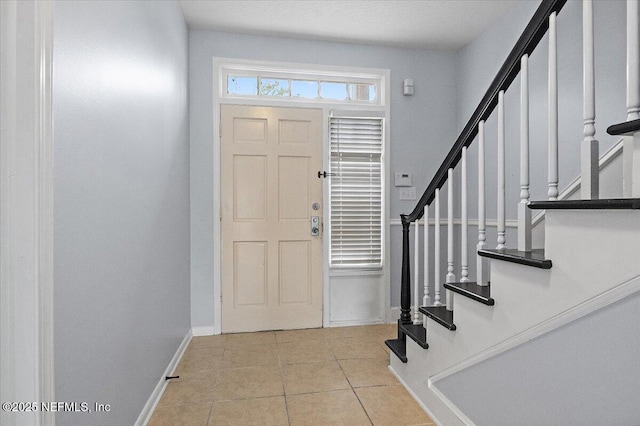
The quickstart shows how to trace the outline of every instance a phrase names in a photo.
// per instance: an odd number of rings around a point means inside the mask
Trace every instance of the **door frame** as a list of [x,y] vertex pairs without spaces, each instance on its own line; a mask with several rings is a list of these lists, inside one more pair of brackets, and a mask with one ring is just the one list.
[[[53,250],[53,148],[52,66],[54,2],[10,0],[0,3],[1,34],[0,103],[2,111],[0,130],[0,242],[2,253],[0,260],[0,339],[3,351],[0,357],[1,392],[3,401],[54,401]],[[10,412],[0,412],[0,423],[10,425],[26,422],[39,425],[55,425],[55,413],[36,411],[18,416]]]
[[[390,118],[390,69],[363,68],[278,62],[212,57],[213,74],[213,179],[214,183],[213,206],[213,261],[214,265],[213,290],[214,297],[213,334],[222,333],[221,268],[222,261],[221,226],[221,153],[220,121],[221,105],[238,105],[321,109],[323,122],[322,151],[324,171],[330,167],[329,156],[329,143],[328,120],[332,111],[362,113],[374,111],[385,115],[387,122]],[[288,99],[271,98],[263,99],[222,96],[224,69],[232,66],[243,66],[249,68],[300,70],[308,70],[328,75],[359,75],[376,76],[384,82],[380,95],[382,100],[381,105],[341,103],[326,101],[299,101]],[[384,257],[379,295],[381,306],[380,316],[383,322],[389,322],[390,300],[390,245],[388,241],[390,234],[390,209],[389,205],[390,181],[387,177],[384,184],[385,200],[383,210],[383,236]],[[328,258],[329,241],[323,236],[323,278],[322,283],[323,305],[323,327],[329,326],[331,310],[330,301],[330,278]],[[385,127],[385,142],[384,167],[388,174],[390,164],[390,127],[387,123]],[[328,195],[328,185],[323,184],[323,205],[327,205]],[[323,224],[328,222],[329,208],[323,208]]]

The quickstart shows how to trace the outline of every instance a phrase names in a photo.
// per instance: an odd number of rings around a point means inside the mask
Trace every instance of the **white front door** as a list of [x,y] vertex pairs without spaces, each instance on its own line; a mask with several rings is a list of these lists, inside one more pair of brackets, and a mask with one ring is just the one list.
[[322,230],[319,226],[319,235],[312,236],[311,216],[322,218],[322,180],[316,176],[322,168],[322,110],[222,105],[221,110],[221,176],[222,198],[221,212],[222,254],[222,332],[235,332],[318,327],[322,326]]

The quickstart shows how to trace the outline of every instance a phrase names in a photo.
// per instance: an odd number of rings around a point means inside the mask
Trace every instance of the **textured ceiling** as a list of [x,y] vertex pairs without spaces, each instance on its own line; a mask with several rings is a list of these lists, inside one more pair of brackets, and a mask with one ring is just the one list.
[[182,0],[181,4],[189,28],[239,33],[279,36],[308,39],[404,47],[458,50],[487,28],[515,4],[518,0],[452,0],[444,1],[422,0],[399,0],[395,1],[379,0],[236,0]]

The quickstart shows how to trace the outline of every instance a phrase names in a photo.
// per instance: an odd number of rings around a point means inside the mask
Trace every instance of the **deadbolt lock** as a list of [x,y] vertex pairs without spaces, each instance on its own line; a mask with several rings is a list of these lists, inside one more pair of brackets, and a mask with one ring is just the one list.
[[319,228],[319,216],[311,216],[311,236],[319,236],[320,233]]

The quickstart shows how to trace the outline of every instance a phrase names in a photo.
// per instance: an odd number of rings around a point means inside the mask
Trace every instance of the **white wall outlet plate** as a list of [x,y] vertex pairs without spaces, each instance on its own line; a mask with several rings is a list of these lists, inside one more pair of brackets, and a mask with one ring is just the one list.
[[399,192],[399,196],[400,200],[416,200],[417,196],[416,187],[403,187],[405,188],[400,188]]

